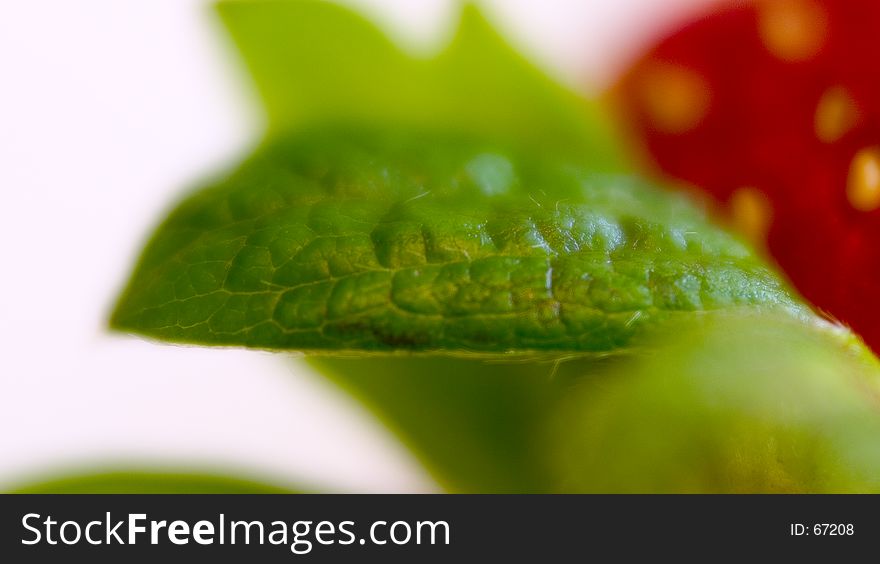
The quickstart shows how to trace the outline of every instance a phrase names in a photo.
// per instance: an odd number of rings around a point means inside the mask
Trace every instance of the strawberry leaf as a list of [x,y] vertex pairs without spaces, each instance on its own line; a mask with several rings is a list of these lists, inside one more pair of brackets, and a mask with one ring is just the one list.
[[386,127],[401,126],[443,130],[527,144],[534,150],[549,150],[581,156],[595,169],[618,170],[625,168],[610,122],[599,109],[553,81],[515,51],[493,29],[473,5],[463,7],[459,27],[450,44],[434,57],[417,58],[404,53],[367,19],[337,4],[319,1],[262,1],[232,0],[218,4],[220,16],[231,33],[260,94],[269,119],[270,134],[306,127],[340,123]]
[[570,162],[531,158],[497,144],[450,137],[322,129],[270,142],[239,169],[183,201],[154,235],[112,317],[113,327],[173,342],[224,345],[311,352],[370,351],[521,353],[605,352],[620,349],[644,327],[673,316],[718,309],[746,307],[799,309],[775,275],[735,240],[713,226],[685,200],[632,177],[599,175]]

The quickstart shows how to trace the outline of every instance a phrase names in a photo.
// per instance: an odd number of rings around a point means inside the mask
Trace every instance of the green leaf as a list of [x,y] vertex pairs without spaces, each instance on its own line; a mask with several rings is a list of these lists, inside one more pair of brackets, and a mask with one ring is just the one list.
[[498,354],[515,351],[526,354],[615,351],[621,349],[646,326],[693,312],[744,307],[799,309],[775,275],[738,242],[714,227],[683,198],[631,177],[598,175],[569,162],[527,157],[500,144],[446,136],[321,129],[270,142],[238,170],[184,200],[155,233],[113,315],[113,327],[169,341],[313,352],[363,351],[401,351]]
[[268,114],[271,133],[285,134],[291,130],[338,123],[385,127],[402,126],[469,134],[526,144],[531,148],[579,155],[597,169],[616,170],[625,168],[618,149],[620,145],[606,114],[552,80],[508,46],[474,7],[467,4],[462,13],[459,29],[446,49],[433,58],[417,58],[404,53],[367,19],[341,6],[323,1],[223,1],[217,6],[254,80]]
[[547,439],[560,476],[560,490],[571,492],[684,492],[725,493],[750,492],[863,493],[880,491],[880,406],[880,368],[870,351],[849,332],[823,324],[808,324],[771,316],[713,316],[664,329],[665,335],[649,349],[653,352],[636,355],[595,378],[583,380],[558,410]]
[[457,493],[529,493],[554,491],[555,478],[545,448],[546,439],[541,432],[555,407],[577,378],[597,369],[598,359],[580,359],[562,363],[540,362],[488,362],[484,360],[441,357],[402,357],[389,355],[369,358],[312,357],[307,361],[322,374],[363,402],[416,455],[445,491]]
[[880,370],[873,355],[849,332],[813,317],[808,323],[774,315],[716,314],[664,323],[638,341],[632,354],[555,363],[486,361],[437,357],[310,358],[308,362],[363,402],[406,444],[447,491],[470,493],[614,492],[855,492],[880,490],[880,448],[875,440],[880,429]]
[[31,483],[14,488],[8,493],[27,494],[115,494],[119,493],[136,494],[250,494],[297,493],[290,489],[232,477],[165,471],[118,470],[112,471],[66,475]]

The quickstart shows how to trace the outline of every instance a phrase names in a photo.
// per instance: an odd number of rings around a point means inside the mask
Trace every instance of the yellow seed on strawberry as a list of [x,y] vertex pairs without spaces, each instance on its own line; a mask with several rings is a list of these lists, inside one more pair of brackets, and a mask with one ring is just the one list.
[[685,132],[694,128],[702,121],[708,111],[711,97],[709,89],[705,82],[698,74],[684,67],[667,63],[656,62],[646,67],[640,79],[639,99],[644,110],[658,131],[672,134]]
[[772,205],[768,198],[760,191],[752,187],[740,187],[732,194],[729,204],[734,223],[738,230],[756,245],[762,245],[766,238],[772,219]]
[[765,0],[759,4],[758,21],[759,32],[764,45],[770,53],[780,59],[788,61],[801,61],[809,59],[820,51],[827,37],[827,16],[821,6],[813,0]]
[[849,202],[856,210],[868,212],[880,208],[880,147],[874,146],[859,150],[851,161],[847,181],[846,194]]
[[834,86],[825,91],[818,102],[814,119],[814,128],[817,138],[826,143],[831,143],[840,139],[857,124],[859,117],[858,107],[850,94],[844,87]]

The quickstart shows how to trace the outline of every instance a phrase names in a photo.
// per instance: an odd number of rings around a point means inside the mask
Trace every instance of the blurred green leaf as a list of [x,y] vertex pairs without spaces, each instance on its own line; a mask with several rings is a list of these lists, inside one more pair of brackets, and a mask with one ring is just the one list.
[[458,30],[449,46],[434,58],[416,58],[405,53],[362,15],[330,2],[304,0],[252,1],[222,1],[217,7],[256,83],[268,114],[271,132],[284,134],[293,129],[330,124],[362,125],[387,127],[402,126],[466,134],[527,144],[533,149],[579,156],[597,170],[619,170],[625,167],[608,117],[597,108],[553,81],[513,50],[472,5],[464,6]]
[[576,492],[689,492],[722,493],[753,492],[860,493],[880,491],[880,374],[875,357],[851,334],[841,329],[768,316],[711,316],[666,329],[659,343],[596,378],[583,380],[561,407],[548,435],[561,476],[560,490]]
[[675,320],[655,328],[623,356],[582,358],[555,365],[537,362],[510,363],[440,357],[310,358],[309,363],[364,402],[425,464],[447,491],[493,493],[578,492],[628,492],[651,493],[686,492],[880,492],[880,370],[872,353],[848,331],[813,318],[807,323],[784,316],[724,313]]
[[488,362],[484,360],[443,357],[406,357],[387,356],[371,358],[310,357],[308,363],[359,399],[409,447],[446,491],[460,493],[529,493],[553,491],[555,481],[546,454],[545,439],[540,432],[554,407],[572,384],[572,380],[594,369],[599,359],[580,359],[557,363],[527,362]]
[[260,483],[248,480],[223,476],[163,471],[118,471],[72,474],[46,479],[14,488],[8,493],[29,494],[110,494],[117,493],[140,494],[248,494],[297,493],[287,488]]
[[360,351],[477,352],[484,354],[602,352],[621,349],[646,326],[693,312],[744,307],[799,309],[776,276],[742,245],[712,225],[683,198],[631,177],[600,175],[568,162],[527,157],[502,145],[448,136],[324,130],[295,135],[268,144],[236,172],[186,199],[156,231],[111,319],[115,328],[175,342],[239,346],[312,352]]

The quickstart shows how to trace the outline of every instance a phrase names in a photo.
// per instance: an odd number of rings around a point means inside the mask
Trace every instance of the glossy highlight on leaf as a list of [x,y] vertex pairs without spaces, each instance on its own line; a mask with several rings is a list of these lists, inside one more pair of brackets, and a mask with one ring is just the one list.
[[237,170],[184,200],[155,233],[112,317],[113,327],[173,342],[226,345],[311,352],[386,351],[503,353],[511,351],[604,352],[623,348],[642,327],[680,314],[739,307],[780,307],[799,310],[778,279],[741,244],[712,225],[684,199],[634,177],[598,174],[567,161],[530,157],[499,144],[458,137],[324,128],[269,142]]

